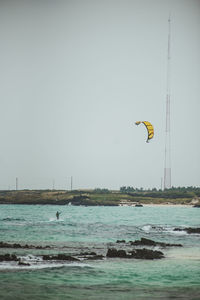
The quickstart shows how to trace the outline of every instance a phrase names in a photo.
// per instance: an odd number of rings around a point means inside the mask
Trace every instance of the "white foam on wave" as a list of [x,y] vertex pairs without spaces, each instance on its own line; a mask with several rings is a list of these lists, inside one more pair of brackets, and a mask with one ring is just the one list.
[[[62,262],[41,263],[35,262],[31,264],[28,266],[18,265],[18,263],[14,262],[3,262],[1,263],[0,264],[0,271],[7,270],[33,270],[57,268],[65,267],[82,268],[94,268],[93,266],[85,263],[73,262],[68,263],[64,262],[60,263]],[[22,261],[27,263],[29,261]],[[30,260],[29,262],[30,263]]]
[[144,225],[142,228],[142,230],[148,233],[151,231],[152,227],[151,225]]
[[61,218],[59,219],[52,217],[51,219],[50,217],[48,221],[43,221],[46,222],[62,222],[65,220]]
[[188,233],[187,232],[183,230],[184,231],[177,231],[173,229],[175,228],[166,228],[165,230],[169,233],[173,235],[181,236],[188,235]]

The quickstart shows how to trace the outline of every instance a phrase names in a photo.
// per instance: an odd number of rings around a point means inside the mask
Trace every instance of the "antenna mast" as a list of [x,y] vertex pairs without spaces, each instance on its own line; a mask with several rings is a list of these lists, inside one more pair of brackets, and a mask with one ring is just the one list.
[[73,189],[73,177],[71,175],[71,192]]
[[164,189],[172,188],[171,187],[171,157],[170,132],[170,76],[171,70],[170,70],[171,50],[171,19],[169,15],[168,24],[168,48],[167,67],[167,82],[166,101],[166,118],[165,137],[165,155],[164,174]]
[[18,189],[18,177],[16,177],[16,192]]

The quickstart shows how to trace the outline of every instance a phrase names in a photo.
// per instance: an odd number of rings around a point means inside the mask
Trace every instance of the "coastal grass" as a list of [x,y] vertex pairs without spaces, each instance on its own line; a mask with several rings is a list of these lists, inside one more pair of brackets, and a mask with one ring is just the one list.
[[189,205],[194,204],[194,200],[195,198],[195,203],[200,204],[199,197],[192,196],[187,191],[181,195],[170,195],[170,192],[155,193],[155,195],[144,192],[130,193],[124,193],[117,191],[97,192],[94,190],[78,190],[74,191],[58,190],[21,190],[17,191],[13,190],[14,191],[0,191],[0,204],[58,204],[62,205],[71,203],[73,205],[89,205],[93,206],[98,205],[106,205],[110,206],[123,205],[133,205],[137,203],[146,204],[176,204]]

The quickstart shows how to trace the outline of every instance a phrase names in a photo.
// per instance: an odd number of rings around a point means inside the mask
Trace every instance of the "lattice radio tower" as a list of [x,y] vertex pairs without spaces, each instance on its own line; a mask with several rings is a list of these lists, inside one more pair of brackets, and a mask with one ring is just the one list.
[[164,172],[164,189],[168,189],[171,188],[171,154],[170,135],[170,78],[171,72],[170,68],[171,52],[171,19],[169,15],[168,24],[168,47],[167,66],[167,82],[166,101],[166,118],[165,137],[165,153]]

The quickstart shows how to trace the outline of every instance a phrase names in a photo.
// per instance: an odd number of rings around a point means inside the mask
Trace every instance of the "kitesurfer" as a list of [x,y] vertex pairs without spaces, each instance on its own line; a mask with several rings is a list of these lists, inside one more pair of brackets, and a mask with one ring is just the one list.
[[59,219],[59,215],[62,213],[57,211],[56,214],[57,221]]

